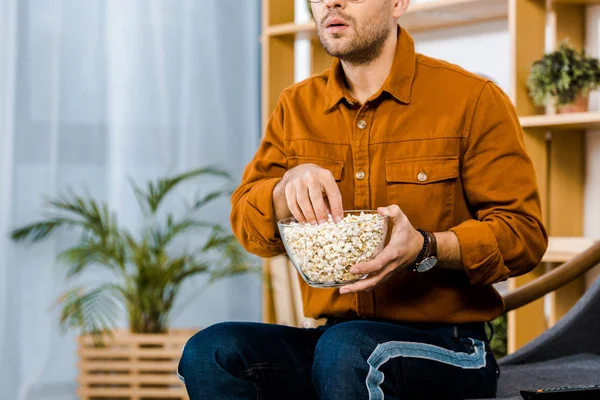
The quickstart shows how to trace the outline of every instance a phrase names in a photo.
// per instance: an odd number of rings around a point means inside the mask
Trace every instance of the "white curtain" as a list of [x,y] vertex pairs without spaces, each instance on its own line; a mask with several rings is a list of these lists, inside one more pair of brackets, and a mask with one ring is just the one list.
[[[238,179],[257,146],[260,137],[259,104],[259,0],[0,0],[0,399],[75,399],[76,357],[75,332],[59,333],[58,309],[50,307],[67,286],[62,268],[53,261],[58,251],[73,242],[68,233],[31,247],[12,243],[7,235],[10,229],[35,220],[42,215],[42,195],[57,196],[69,188],[108,202],[123,224],[135,228],[139,222],[138,206],[128,186],[129,176],[139,182],[205,165],[217,165],[231,172]],[[188,284],[182,293],[172,327],[201,327],[223,320],[258,320],[260,311],[260,277],[255,275],[223,280],[198,297],[193,296],[203,278]],[[226,199],[208,209],[212,217],[227,225],[230,206]],[[184,299],[191,299],[188,307],[182,308]],[[200,186],[192,194],[210,189]]]

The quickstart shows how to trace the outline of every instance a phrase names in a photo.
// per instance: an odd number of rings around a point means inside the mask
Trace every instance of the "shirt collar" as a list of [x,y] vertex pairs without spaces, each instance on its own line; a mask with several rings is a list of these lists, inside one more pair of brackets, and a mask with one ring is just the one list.
[[[407,104],[410,103],[410,97],[413,80],[415,72],[416,56],[413,37],[406,31],[398,26],[398,38],[395,56],[390,73],[379,92],[372,97],[378,97],[384,91],[390,94],[399,101]],[[336,57],[333,62],[330,70],[324,99],[325,101],[325,112],[339,103],[343,99],[350,101],[351,97],[348,91],[341,61]]]

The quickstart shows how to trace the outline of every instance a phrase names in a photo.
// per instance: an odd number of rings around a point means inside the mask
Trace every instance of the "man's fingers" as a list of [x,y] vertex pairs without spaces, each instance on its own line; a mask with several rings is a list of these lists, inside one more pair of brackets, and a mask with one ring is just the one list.
[[316,224],[317,220],[313,208],[309,195],[307,187],[303,186],[296,189],[296,199],[299,206],[303,214],[306,219],[306,221],[312,224]]
[[312,204],[312,208],[314,211],[316,219],[319,223],[324,223],[328,221],[327,214],[327,209],[325,201],[324,201],[322,189],[318,183],[311,183],[308,187],[309,196]]
[[366,262],[359,263],[353,266],[350,270],[351,273],[356,274],[365,274],[370,273],[377,272],[381,270],[388,264],[397,258],[397,254],[390,246],[386,246],[378,255],[371,260]]
[[383,216],[389,216],[389,217],[394,223],[405,215],[399,206],[395,204],[393,204],[387,207],[379,207],[378,209],[378,213]]
[[331,215],[331,212],[328,201],[325,201],[325,205],[327,214],[328,216]]
[[366,278],[355,283],[343,286],[339,290],[340,294],[344,294],[370,290],[374,289],[377,285],[381,283],[387,274],[388,275],[391,269],[388,263],[379,273],[375,273],[371,274]]
[[343,212],[342,197],[338,187],[331,173],[329,173],[328,177],[323,180],[322,184],[326,194],[328,201],[331,214],[335,223],[340,221],[344,218]]
[[296,199],[296,194],[295,189],[293,185],[287,185],[285,189],[286,199],[288,207],[293,216],[300,222],[306,222],[306,219],[299,206]]
[[395,266],[393,262],[387,264],[378,272],[371,273],[368,277],[355,283],[348,285],[342,286],[340,289],[340,294],[344,294],[357,292],[362,291],[368,291],[374,289],[378,285],[390,279],[395,269]]
[[318,166],[309,164],[296,167],[288,172],[289,178],[285,188],[286,198],[289,210],[299,222],[308,222],[312,224],[320,223],[324,223],[328,221],[328,215],[332,215],[334,221],[339,223],[343,218],[343,210],[341,194],[333,176],[331,172]]

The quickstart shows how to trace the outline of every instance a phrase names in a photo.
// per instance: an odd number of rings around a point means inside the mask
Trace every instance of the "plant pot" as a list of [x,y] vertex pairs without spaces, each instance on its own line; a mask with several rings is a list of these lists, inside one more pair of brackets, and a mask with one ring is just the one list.
[[557,110],[558,114],[562,114],[580,112],[587,112],[588,110],[589,97],[587,95],[585,96],[580,95],[576,97],[575,102],[569,104],[557,106]]
[[189,400],[184,385],[177,376],[177,366],[185,343],[199,329],[187,329],[183,330],[172,330],[165,334],[134,334],[124,330],[115,331],[113,338],[106,336],[102,347],[96,346],[90,336],[82,336],[78,337],[79,373],[79,384],[78,395],[80,400],[106,399],[146,400],[157,399]]

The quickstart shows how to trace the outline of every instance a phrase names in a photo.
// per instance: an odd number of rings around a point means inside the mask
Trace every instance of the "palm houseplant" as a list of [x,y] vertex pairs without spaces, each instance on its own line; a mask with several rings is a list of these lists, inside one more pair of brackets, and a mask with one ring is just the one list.
[[559,113],[582,111],[587,111],[587,97],[590,91],[596,89],[600,82],[600,64],[597,58],[589,57],[582,51],[578,51],[569,45],[568,41],[564,41],[557,50],[546,54],[540,59],[533,63],[527,84],[530,96],[535,105],[544,106],[549,104],[557,109]]
[[[68,279],[83,277],[88,270],[107,269],[114,278],[91,286],[74,286],[59,297],[57,305],[61,306],[60,324],[63,329],[75,329],[79,331],[80,381],[80,397],[84,399],[100,396],[131,398],[143,395],[186,399],[184,389],[176,379],[174,365],[179,358],[182,346],[195,329],[179,330],[169,329],[169,319],[183,283],[195,276],[205,274],[207,285],[221,278],[251,271],[255,268],[230,230],[219,224],[200,217],[200,212],[207,204],[231,194],[229,174],[221,170],[210,167],[197,169],[174,176],[150,181],[143,188],[130,180],[143,217],[140,231],[136,235],[118,224],[117,215],[109,209],[108,204],[79,196],[70,191],[66,195],[45,200],[48,213],[45,218],[11,231],[11,237],[16,241],[40,242],[63,230],[76,233],[78,237],[71,246],[59,253],[56,260],[67,267],[66,275]],[[167,198],[176,188],[200,177],[225,179],[224,186],[195,199],[176,217],[164,204]],[[117,322],[123,316],[127,317],[129,329],[118,329]]]

